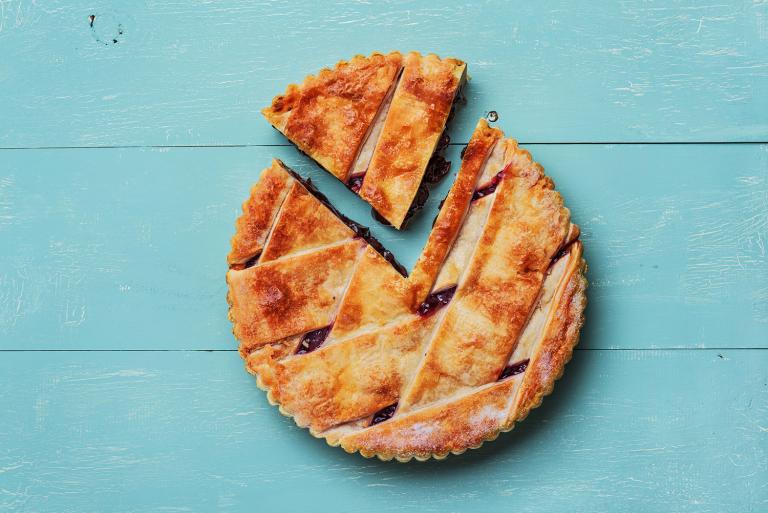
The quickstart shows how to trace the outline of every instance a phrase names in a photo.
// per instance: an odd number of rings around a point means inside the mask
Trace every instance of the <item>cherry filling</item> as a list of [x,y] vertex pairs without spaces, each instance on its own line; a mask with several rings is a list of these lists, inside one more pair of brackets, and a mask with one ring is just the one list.
[[[411,205],[404,218],[401,228],[405,228],[410,220],[417,212],[423,208],[429,196],[429,190],[426,184],[435,184],[444,178],[450,170],[451,162],[446,160],[441,154],[450,143],[450,136],[444,131],[439,139],[434,152],[428,164],[418,190]],[[467,103],[463,93],[463,88],[464,84],[462,83],[459,88],[453,102],[447,119],[446,124],[452,120],[455,114],[456,106],[460,103]],[[391,226],[391,224],[379,214],[376,210],[372,208],[371,213],[372,217],[377,221],[387,226]],[[351,180],[347,185],[355,192],[354,186]]]
[[329,326],[305,333],[298,346],[295,354],[304,354],[309,353],[319,348],[323,343],[327,337],[332,327],[333,326]]
[[436,154],[430,159],[430,161],[425,172],[424,179],[427,183],[433,184],[438,182],[446,176],[450,170],[451,162],[446,160],[443,156]]
[[416,212],[422,209],[429,197],[429,190],[424,180],[423,180],[418,189],[414,199],[404,219],[403,225],[405,225],[413,216]]
[[398,403],[394,403],[374,413],[373,417],[370,424],[371,426],[380,423],[389,419],[393,416],[396,410]]
[[417,308],[417,314],[422,317],[428,317],[432,315],[450,302],[456,290],[456,285],[430,294],[422,304]]
[[523,373],[526,369],[529,363],[529,358],[521,361],[508,365],[504,368],[501,374],[498,379],[499,381],[515,375]]
[[447,133],[443,132],[438,142],[435,150],[428,164],[422,181],[432,184],[439,182],[441,179],[445,177],[450,170],[450,162],[445,159],[441,154],[450,143],[450,137]]
[[450,136],[444,132],[443,133],[437,144],[436,151],[443,151],[450,143]]
[[481,188],[475,190],[472,197],[473,202],[484,197],[494,193],[497,187],[503,178],[504,176],[504,169],[494,176],[488,184]]
[[238,268],[242,269],[249,268],[254,266],[257,264],[261,254],[260,252],[255,255],[249,259],[240,267]]
[[434,228],[434,227],[446,200],[447,198],[447,194],[446,197],[441,200],[438,206],[438,211],[433,220],[432,224],[432,228]]
[[573,245],[573,241],[563,246],[552,258],[552,262],[555,262],[569,253]]
[[356,238],[362,238],[401,274],[405,277],[407,277],[407,271],[396,259],[392,252],[388,250],[374,237],[370,235],[370,229],[351,220],[346,220],[347,225],[353,230]]
[[365,173],[361,173],[363,174],[354,175],[348,180],[347,184],[348,188],[354,192],[354,193],[359,194],[365,175]]

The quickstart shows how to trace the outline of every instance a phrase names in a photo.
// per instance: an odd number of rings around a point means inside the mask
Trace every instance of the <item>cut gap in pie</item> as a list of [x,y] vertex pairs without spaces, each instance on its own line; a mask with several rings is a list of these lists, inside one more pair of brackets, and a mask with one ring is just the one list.
[[396,87],[402,75],[402,67],[397,76],[397,80],[393,81],[385,98],[378,110],[373,122],[370,126],[351,168],[347,182],[348,185],[353,192],[358,193],[373,156],[374,151],[380,137],[387,115],[389,112]]
[[290,84],[284,94],[275,97],[270,106],[261,111],[267,120],[301,150],[372,205],[374,217],[399,229],[424,205],[428,196],[427,183],[434,183],[447,174],[451,166],[440,154],[449,141],[445,128],[457,104],[463,99],[461,90],[466,78],[465,62],[450,58],[442,59],[433,54],[423,56],[415,51],[403,55],[394,52],[386,55],[375,53],[368,57],[356,56],[348,62],[342,61],[332,70],[324,69],[316,76],[308,76],[301,85]]
[[[424,249],[410,275],[398,271],[387,251],[360,233],[366,231],[334,210],[323,196],[280,164],[274,164],[250,193],[253,198],[264,198],[261,212],[250,199],[246,204],[235,235],[228,274],[230,314],[243,357],[271,402],[313,434],[347,450],[387,460],[441,458],[473,448],[511,428],[549,393],[576,345],[585,307],[585,270],[579,233],[553,184],[529,153],[481,119],[465,152],[459,173],[439,212]],[[262,256],[253,267],[240,266],[259,252]]]
[[326,339],[332,328],[332,326],[327,326],[322,328],[308,332],[303,335],[297,348],[294,354],[305,354],[314,351],[320,347]]
[[432,315],[438,310],[448,304],[451,300],[456,290],[456,284],[447,288],[431,293],[420,305],[417,310],[418,315],[425,317]]
[[526,359],[508,365],[504,368],[498,380],[502,380],[507,378],[513,376],[523,373],[526,369],[530,360]]
[[475,190],[472,197],[472,201],[476,201],[495,192],[496,188],[501,181],[504,175],[504,171],[502,170],[494,176],[490,182],[486,184]]
[[407,271],[403,265],[399,263],[393,253],[385,248],[382,243],[371,234],[369,228],[350,219],[337,210],[330,202],[327,197],[316,188],[310,179],[306,179],[285,165],[280,163],[284,168],[296,181],[300,183],[307,192],[313,196],[328,210],[332,213],[352,230],[356,238],[363,239],[368,245],[374,249],[402,275],[407,276]]
[[385,421],[393,417],[397,407],[397,402],[376,412],[373,416],[370,423],[371,426]]

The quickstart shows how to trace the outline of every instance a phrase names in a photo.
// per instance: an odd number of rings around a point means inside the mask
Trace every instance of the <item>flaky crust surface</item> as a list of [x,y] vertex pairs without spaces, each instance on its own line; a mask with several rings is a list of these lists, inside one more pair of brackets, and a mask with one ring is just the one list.
[[[323,205],[317,206],[317,200],[295,179],[285,199],[275,224],[275,228],[271,232],[261,257],[261,262],[275,260],[281,257],[304,250],[331,244],[353,238],[355,233],[339,219],[336,215]],[[283,219],[290,222],[282,222]]]
[[359,148],[368,132],[381,104],[400,72],[402,57],[397,51],[386,55],[375,53],[367,57],[358,55],[347,61],[341,61],[332,69],[323,69],[316,75],[309,75],[300,86],[293,84],[289,85],[285,93],[274,98],[271,105],[261,111],[267,120],[305,152],[338,178],[345,181]]
[[401,226],[421,184],[427,165],[443,132],[453,103],[466,68],[463,62],[452,59],[440,59],[431,53],[425,57],[413,52],[405,57],[402,77],[394,96],[385,124],[360,191],[360,196],[367,201],[391,224],[397,228]]
[[[272,403],[313,434],[349,451],[388,460],[441,458],[473,448],[511,428],[551,391],[576,345],[586,303],[585,265],[578,231],[552,182],[526,151],[481,120],[466,151],[464,161],[412,275],[404,277],[294,177],[285,184],[287,191],[277,211],[263,215],[271,218],[261,257],[250,257],[250,267],[235,266],[228,272],[230,314],[243,358]],[[282,249],[270,257],[270,244]],[[323,236],[312,233],[316,225],[322,227]],[[262,194],[257,183],[251,197]]]
[[411,280],[418,289],[418,300],[422,302],[432,287],[457,237],[468,212],[471,199],[480,175],[493,148],[503,136],[503,131],[489,127],[485,120],[481,118],[476,127],[472,138],[465,149],[461,168],[438,214],[426,244],[411,274]]
[[464,395],[451,402],[439,402],[394,419],[333,441],[349,452],[359,451],[365,457],[376,456],[383,460],[407,461],[413,458],[422,461],[430,458],[443,459],[449,454],[460,454],[470,448],[478,448],[486,441],[493,440],[502,432],[510,431],[516,422],[523,420],[531,410],[539,406],[544,396],[552,393],[555,381],[561,377],[566,363],[570,360],[574,348],[577,344],[586,301],[586,266],[579,247],[573,254],[560,287],[545,335],[547,341],[532,357],[525,373],[479,387],[475,392]]
[[[282,95],[278,95],[262,113],[270,123],[303,151],[340,180],[347,183],[353,170],[364,177],[359,194],[367,201],[394,227],[400,228],[418,191],[430,160],[446,125],[450,112],[466,75],[466,63],[452,58],[442,59],[433,54],[423,56],[415,51],[404,55],[394,52],[386,55],[375,53],[368,57],[356,56],[348,62],[342,60],[335,67],[307,77],[301,85],[291,84]],[[372,152],[361,165],[357,160],[369,136]],[[375,123],[377,119],[383,120],[383,127]]]
[[236,221],[236,231],[231,243],[231,250],[228,256],[228,265],[240,267],[253,257],[261,254],[273,221],[284,200],[293,181],[292,177],[287,173],[279,161],[273,160],[272,165],[263,171],[257,184],[252,187],[250,197],[242,205],[243,215]]

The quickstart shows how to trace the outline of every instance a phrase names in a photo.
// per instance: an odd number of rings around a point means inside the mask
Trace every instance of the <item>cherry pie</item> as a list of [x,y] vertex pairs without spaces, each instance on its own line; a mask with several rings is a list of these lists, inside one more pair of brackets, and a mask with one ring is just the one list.
[[448,172],[449,165],[440,154],[449,141],[444,129],[453,112],[453,105],[462,98],[461,88],[465,80],[466,64],[453,58],[442,59],[432,54],[425,56],[412,52],[405,55],[394,52],[387,55],[356,56],[348,62],[340,61],[333,70],[324,69],[316,76],[308,76],[301,86],[290,84],[285,93],[274,98],[271,105],[261,111],[267,120],[299,148],[373,206],[384,221],[400,229],[414,212],[422,207],[428,196],[427,182],[436,182]]
[[[461,167],[414,269],[408,274],[366,229],[339,214],[312,186],[277,160],[262,173],[239,217],[228,260],[230,316],[243,358],[272,403],[311,433],[347,450],[387,460],[438,459],[482,445],[527,416],[553,388],[577,342],[585,305],[585,267],[579,233],[551,180],[517,143],[481,119],[463,155]],[[373,87],[364,88],[381,102],[391,88],[401,62],[399,54],[356,59],[340,69],[361,66]],[[341,153],[326,145],[326,140],[307,138],[300,143],[339,177],[347,178],[356,152]],[[305,129],[288,120],[287,134],[306,134]],[[363,140],[367,128],[354,129],[354,142]],[[393,205],[408,205],[408,196],[399,196]],[[290,105],[304,110],[305,95]],[[321,127],[334,125],[321,116]],[[369,120],[376,116],[373,111],[363,110]],[[307,80],[303,89],[323,78]],[[365,67],[376,61],[375,71]],[[365,182],[362,190],[375,190]]]

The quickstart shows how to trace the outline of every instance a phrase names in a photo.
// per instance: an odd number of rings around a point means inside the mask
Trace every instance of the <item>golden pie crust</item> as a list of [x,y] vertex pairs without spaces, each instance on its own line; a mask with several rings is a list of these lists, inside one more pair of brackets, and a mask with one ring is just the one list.
[[466,149],[460,171],[438,215],[423,252],[409,276],[403,277],[370,240],[315,196],[306,184],[277,160],[263,172],[237,222],[228,275],[230,315],[247,369],[257,376],[257,382],[280,411],[332,445],[384,460],[439,459],[476,447],[510,429],[549,394],[576,346],[586,303],[586,270],[578,229],[549,177],[517,143],[481,119]]
[[446,126],[454,103],[460,96],[460,89],[466,77],[466,63],[452,58],[442,59],[433,54],[423,56],[415,51],[403,55],[394,52],[386,55],[375,53],[367,57],[357,55],[349,61],[341,61],[332,69],[324,69],[317,76],[309,75],[301,85],[291,84],[284,93],[275,97],[262,113],[271,124],[304,152],[341,181],[348,183],[353,172],[363,179],[358,192],[391,225],[399,229],[404,223]]

